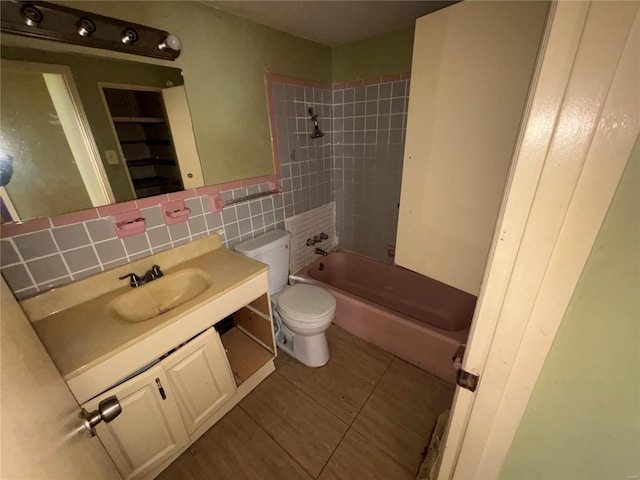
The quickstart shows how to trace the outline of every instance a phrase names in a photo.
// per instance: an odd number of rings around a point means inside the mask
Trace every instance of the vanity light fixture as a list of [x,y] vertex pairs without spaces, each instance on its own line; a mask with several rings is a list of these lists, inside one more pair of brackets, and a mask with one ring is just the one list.
[[83,37],[89,37],[96,30],[96,26],[94,22],[90,19],[86,17],[81,17],[77,25],[78,27],[78,34]]
[[24,19],[25,24],[29,27],[37,27],[41,23],[43,19],[43,15],[39,9],[35,5],[27,4],[22,8],[22,12]]
[[167,60],[174,60],[180,55],[181,43],[179,38],[169,32],[131,22],[84,11],[62,5],[40,1],[7,1],[0,1],[0,30],[4,33],[19,35],[46,40],[117,51],[135,55],[140,55]]
[[163,51],[170,50],[179,52],[181,49],[181,41],[178,36],[173,34],[169,34],[165,39],[165,40],[158,45],[158,49]]

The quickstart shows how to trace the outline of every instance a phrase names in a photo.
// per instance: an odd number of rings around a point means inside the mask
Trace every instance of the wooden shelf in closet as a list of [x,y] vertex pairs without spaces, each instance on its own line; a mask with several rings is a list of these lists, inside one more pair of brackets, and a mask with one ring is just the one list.
[[146,140],[142,139],[140,140],[124,140],[119,142],[123,145],[132,144],[144,144],[152,146],[170,146],[171,144],[170,140]]
[[170,159],[148,158],[142,159],[127,160],[127,165],[131,167],[156,166],[156,165],[171,166],[175,166],[176,162]]
[[138,178],[132,178],[133,185],[136,190],[140,189],[157,187],[164,186],[171,186],[180,187],[180,182],[174,179],[163,177],[157,176],[152,177]]
[[166,119],[162,117],[138,117],[121,116],[117,117],[112,117],[114,123],[128,123],[149,124],[155,124],[166,123]]

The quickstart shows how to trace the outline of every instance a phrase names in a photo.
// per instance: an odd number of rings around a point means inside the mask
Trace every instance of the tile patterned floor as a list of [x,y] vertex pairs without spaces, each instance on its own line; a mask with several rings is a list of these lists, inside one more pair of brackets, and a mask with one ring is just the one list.
[[279,480],[297,479],[342,480],[401,480],[414,478],[422,458],[421,454],[435,423],[438,414],[450,407],[454,386],[333,325],[327,331],[331,355],[331,361],[323,368],[311,369],[282,353],[276,361],[276,372],[269,377],[161,474],[159,478],[165,480],[217,478],[232,480],[244,479]]

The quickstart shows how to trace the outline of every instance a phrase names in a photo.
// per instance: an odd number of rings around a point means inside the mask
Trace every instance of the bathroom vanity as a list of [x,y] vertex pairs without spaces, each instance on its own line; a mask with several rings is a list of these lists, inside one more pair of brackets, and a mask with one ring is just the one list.
[[[153,478],[272,372],[275,351],[266,265],[223,248],[216,234],[53,290],[22,302],[23,309],[78,402],[88,411],[95,410],[101,400],[113,395],[120,401],[122,412],[114,421],[97,425],[97,434],[125,479]],[[131,272],[141,274],[153,265],[159,265],[165,275],[135,289],[118,278]]]

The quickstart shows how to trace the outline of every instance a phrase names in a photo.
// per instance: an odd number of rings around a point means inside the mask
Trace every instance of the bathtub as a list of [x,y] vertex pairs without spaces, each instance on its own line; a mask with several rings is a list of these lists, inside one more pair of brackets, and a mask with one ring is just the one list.
[[339,250],[330,252],[327,257],[320,257],[313,263],[289,277],[292,284],[297,282],[315,284],[329,289],[337,299],[335,324],[413,364],[455,384],[455,371],[452,364],[452,356],[459,345],[466,342],[477,297],[401,267],[383,263],[354,253]]

